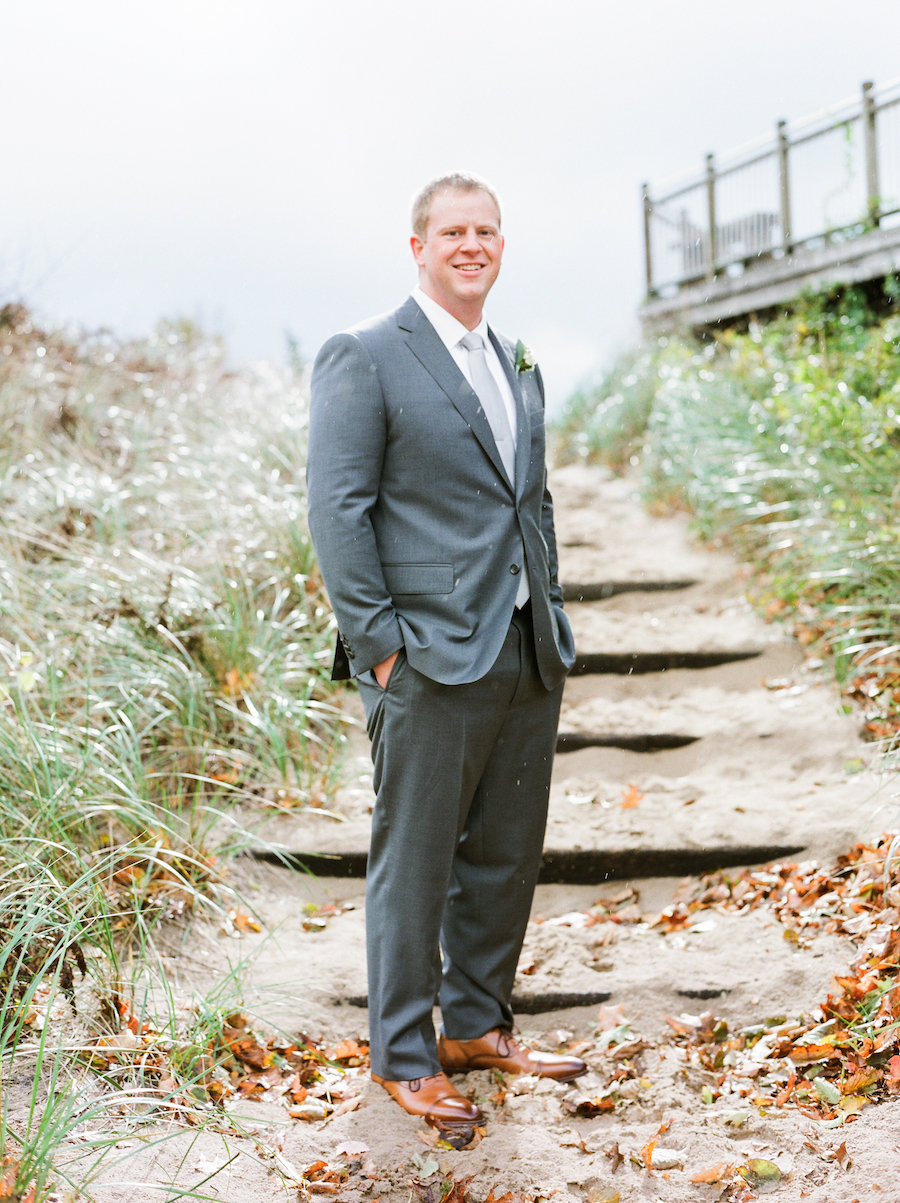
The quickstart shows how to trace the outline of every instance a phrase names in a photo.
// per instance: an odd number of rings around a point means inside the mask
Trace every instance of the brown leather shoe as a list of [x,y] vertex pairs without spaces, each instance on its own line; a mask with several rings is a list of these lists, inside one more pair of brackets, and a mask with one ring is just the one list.
[[447,1073],[460,1072],[477,1069],[494,1069],[513,1074],[531,1074],[560,1081],[569,1081],[584,1075],[589,1067],[578,1057],[536,1052],[516,1041],[509,1032],[498,1028],[490,1031],[478,1039],[463,1041],[450,1040],[441,1035],[438,1042],[438,1055],[442,1067]]
[[406,1081],[391,1081],[372,1073],[372,1080],[382,1086],[397,1103],[410,1114],[423,1117],[430,1126],[442,1129],[471,1129],[484,1122],[482,1113],[472,1102],[460,1094],[443,1073]]

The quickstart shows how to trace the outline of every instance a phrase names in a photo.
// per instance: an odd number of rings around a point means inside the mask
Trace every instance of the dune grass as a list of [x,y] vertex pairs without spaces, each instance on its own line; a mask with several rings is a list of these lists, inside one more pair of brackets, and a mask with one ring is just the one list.
[[[604,463],[617,472],[636,467],[649,505],[687,508],[701,537],[723,540],[756,566],[755,594],[765,612],[793,615],[803,640],[830,659],[848,694],[864,705],[866,730],[872,738],[892,741],[900,727],[900,543],[897,516],[900,493],[900,318],[884,303],[874,310],[862,290],[843,289],[804,298],[792,312],[763,326],[754,322],[745,333],[727,329],[705,342],[665,337],[628,355],[596,389],[574,397],[556,428],[558,458]],[[895,291],[889,280],[887,303]]]
[[[244,846],[258,806],[320,804],[334,777],[341,705],[330,682],[330,617],[305,525],[303,479],[308,393],[301,373],[262,368],[253,373],[230,371],[221,345],[186,322],[165,324],[145,340],[129,341],[40,330],[23,306],[0,309],[0,911],[0,1098],[4,1186],[40,1201],[50,1187],[56,1150],[67,1132],[104,1112],[109,1089],[79,1106],[69,1085],[73,1048],[121,1035],[148,998],[138,990],[151,964],[154,923],[228,905],[227,858]],[[170,1046],[190,1046],[194,1036],[171,1031]],[[191,1079],[189,1065],[179,1076],[179,1090]]]

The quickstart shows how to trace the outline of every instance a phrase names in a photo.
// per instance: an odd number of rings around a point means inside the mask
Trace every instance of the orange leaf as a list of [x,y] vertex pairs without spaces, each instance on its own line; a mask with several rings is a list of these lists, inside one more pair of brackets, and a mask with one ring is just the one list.
[[259,923],[247,914],[239,910],[233,909],[228,911],[228,916],[236,928],[242,933],[253,932],[261,932],[262,929]]
[[890,1058],[888,1065],[889,1072],[884,1082],[885,1086],[890,1093],[897,1093],[900,1089],[900,1055],[895,1055]]
[[789,1078],[787,1082],[776,1098],[775,1105],[781,1107],[788,1101],[795,1086],[797,1078],[796,1071],[792,1070]]
[[653,1151],[657,1143],[656,1137],[646,1143],[642,1148],[640,1152],[646,1169],[651,1171],[652,1167],[652,1159]]
[[365,1057],[368,1053],[368,1045],[360,1044],[357,1040],[348,1038],[343,1040],[331,1050],[327,1051],[325,1055],[328,1060],[339,1061]]
[[646,795],[631,783],[622,795],[624,800],[620,805],[623,809],[636,808],[641,801]]
[[726,1162],[721,1162],[714,1166],[700,1170],[689,1179],[693,1183],[716,1183],[722,1181],[729,1173],[734,1168]]
[[238,668],[232,668],[225,674],[225,692],[232,696],[237,696],[245,692],[254,683],[255,677],[252,673],[248,674],[242,673]]

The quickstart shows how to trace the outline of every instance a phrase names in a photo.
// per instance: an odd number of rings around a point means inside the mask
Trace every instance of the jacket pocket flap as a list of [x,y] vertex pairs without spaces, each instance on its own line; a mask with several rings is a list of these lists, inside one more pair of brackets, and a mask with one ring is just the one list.
[[452,564],[383,564],[383,570],[385,582],[391,595],[412,594],[450,594],[454,589],[454,570]]

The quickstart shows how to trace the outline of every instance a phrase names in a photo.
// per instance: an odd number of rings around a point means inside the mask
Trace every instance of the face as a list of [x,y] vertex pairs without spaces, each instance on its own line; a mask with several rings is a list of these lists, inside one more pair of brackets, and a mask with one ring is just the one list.
[[470,328],[478,324],[485,299],[499,273],[504,243],[500,230],[500,216],[496,205],[488,194],[479,190],[463,191],[449,190],[437,194],[432,201],[424,240],[413,234],[411,245],[419,270],[419,282],[424,292]]

